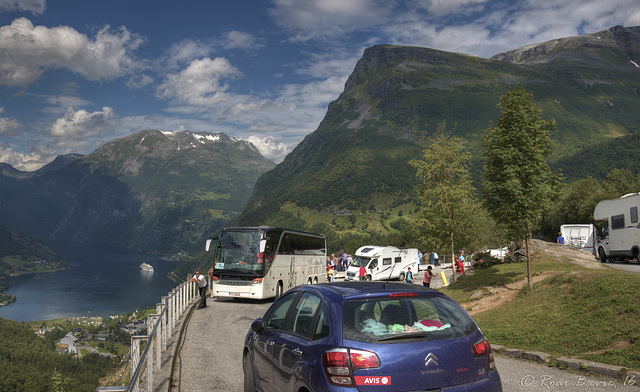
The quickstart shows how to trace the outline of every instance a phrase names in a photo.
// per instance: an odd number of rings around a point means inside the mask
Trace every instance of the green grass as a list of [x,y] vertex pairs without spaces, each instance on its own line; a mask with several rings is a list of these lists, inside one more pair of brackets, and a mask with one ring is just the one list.
[[[532,268],[534,275],[547,271],[555,271],[554,275],[535,284],[533,290],[529,290],[527,284],[513,299],[497,308],[476,314],[474,318],[491,343],[519,349],[541,351],[557,357],[568,356],[640,370],[640,324],[637,319],[640,314],[640,279],[638,275],[615,270],[604,270],[586,269],[566,262],[533,261]],[[469,296],[478,290],[488,293],[487,286],[499,287],[526,278],[526,263],[496,265],[488,269],[476,269],[473,275],[464,278],[446,288],[442,291],[463,305],[471,300]]]

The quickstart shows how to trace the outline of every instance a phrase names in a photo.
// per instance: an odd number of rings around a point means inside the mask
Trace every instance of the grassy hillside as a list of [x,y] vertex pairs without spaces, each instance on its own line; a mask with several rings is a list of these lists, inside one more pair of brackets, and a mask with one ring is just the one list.
[[[640,289],[640,281],[637,274],[610,269],[589,269],[536,252],[532,261],[532,268],[535,275],[546,274],[550,276],[535,284],[531,292],[526,285],[512,300],[473,316],[491,343],[524,350],[542,351],[556,357],[568,356],[640,370],[640,326],[637,322],[637,315],[640,311],[640,305],[637,300]],[[526,263],[495,265],[487,269],[476,269],[473,274],[446,288],[441,290],[473,312],[473,302],[470,296],[477,291],[485,292],[489,300],[499,304],[499,299],[491,296],[490,289],[526,279]]]

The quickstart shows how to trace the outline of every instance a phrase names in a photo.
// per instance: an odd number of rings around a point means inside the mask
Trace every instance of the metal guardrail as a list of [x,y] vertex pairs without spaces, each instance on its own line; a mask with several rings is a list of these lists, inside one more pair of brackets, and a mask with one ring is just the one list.
[[[131,343],[130,360],[128,365],[130,378],[116,382],[123,385],[98,387],[95,392],[139,392],[143,391],[152,392],[155,374],[160,370],[162,353],[167,350],[167,342],[179,319],[198,295],[197,287],[195,282],[189,282],[189,275],[186,281],[180,284],[167,295],[161,298],[162,303],[156,303],[156,313],[148,315],[146,322],[148,335],[135,335],[131,337]],[[126,369],[121,374],[127,374]],[[144,344],[144,351],[141,350]]]

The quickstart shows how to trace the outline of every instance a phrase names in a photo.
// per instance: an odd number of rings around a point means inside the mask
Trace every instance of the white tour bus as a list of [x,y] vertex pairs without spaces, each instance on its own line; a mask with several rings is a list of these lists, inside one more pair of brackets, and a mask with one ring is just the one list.
[[314,284],[326,280],[325,262],[326,258],[326,240],[324,235],[304,232],[275,227],[230,227],[222,230],[217,237],[207,240],[205,249],[214,251],[212,285],[214,297],[227,297],[261,299],[280,296],[287,289],[303,284]]

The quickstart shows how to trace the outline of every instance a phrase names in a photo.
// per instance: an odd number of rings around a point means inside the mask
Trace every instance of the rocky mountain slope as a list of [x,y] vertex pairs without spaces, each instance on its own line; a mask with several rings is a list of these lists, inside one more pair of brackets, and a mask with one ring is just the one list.
[[[550,163],[554,168],[561,158],[563,167],[572,167],[571,157],[617,139],[626,138],[640,148],[635,136],[639,132],[640,82],[637,62],[640,27],[616,28],[579,37],[572,37],[519,49],[487,59],[423,48],[383,45],[367,48],[346,83],[344,92],[329,107],[326,115],[316,131],[307,136],[277,167],[259,178],[253,195],[237,224],[276,224],[341,233],[393,233],[393,217],[406,216],[416,209],[415,191],[416,177],[408,161],[421,158],[430,138],[442,134],[459,136],[473,156],[470,169],[475,181],[480,180],[482,169],[481,133],[501,114],[497,106],[501,96],[518,83],[533,93],[535,103],[542,108],[544,118],[556,118],[557,124],[556,145]],[[617,167],[625,164],[613,155],[592,157],[590,167]],[[637,158],[630,164],[638,166]]]
[[3,221],[5,225],[43,240],[51,239],[78,242],[101,243],[168,255],[199,252],[203,247],[205,238],[241,212],[259,175],[275,166],[265,158],[250,143],[232,138],[222,133],[186,132],[167,133],[156,130],[147,130],[108,143],[84,157],[74,156],[62,157],[36,172],[25,173],[3,167],[1,203]]

